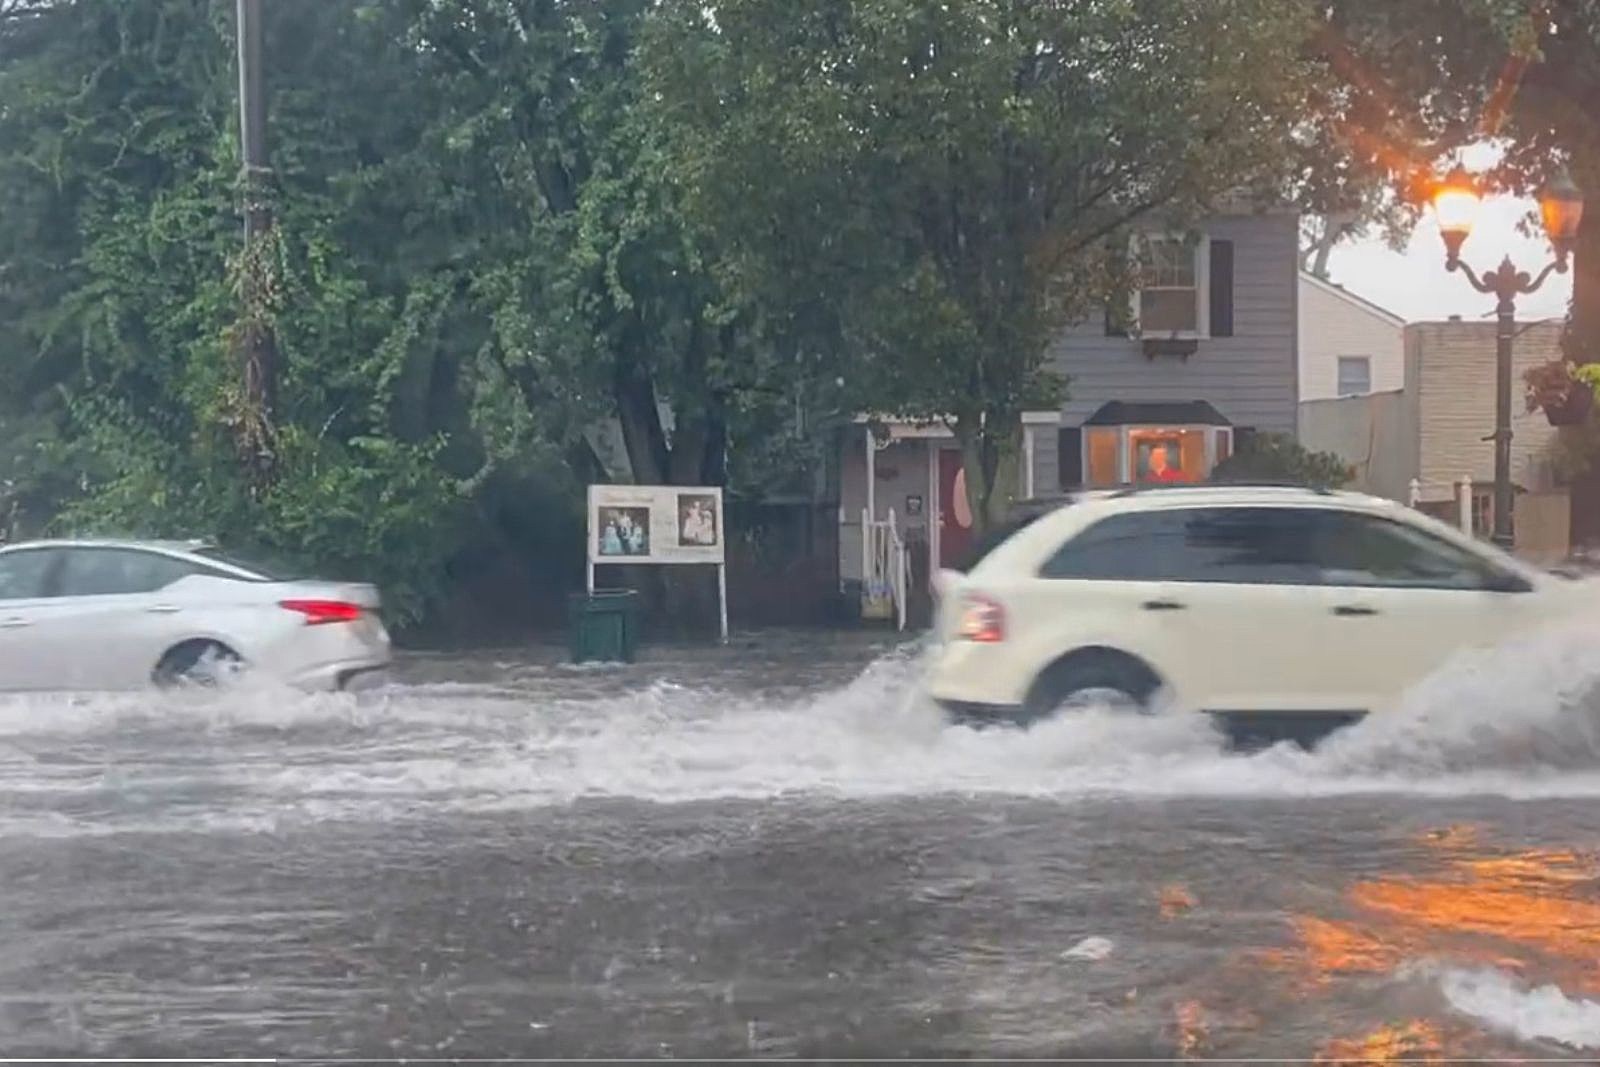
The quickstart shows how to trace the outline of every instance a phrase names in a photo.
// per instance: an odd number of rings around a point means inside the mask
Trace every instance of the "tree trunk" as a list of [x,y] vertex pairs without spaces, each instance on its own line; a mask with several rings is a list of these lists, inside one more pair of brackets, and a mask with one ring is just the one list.
[[[1592,208],[1585,212],[1577,236],[1572,259],[1573,295],[1563,340],[1563,352],[1568,359],[1580,364],[1600,363],[1600,211]],[[1570,538],[1574,548],[1600,543],[1600,465],[1591,463],[1591,469],[1570,485],[1571,501]],[[1586,191],[1600,189],[1600,151],[1587,160],[1573,160],[1576,179]],[[1600,418],[1600,414],[1591,413],[1590,418]]]
[[[614,401],[635,485],[720,485],[725,479],[726,427],[719,413],[713,410],[677,408],[670,440],[662,424],[654,384],[649,374],[638,362],[621,361],[614,385]],[[706,635],[716,629],[718,614],[715,574],[708,566],[670,566],[640,567],[642,590],[654,616],[664,621],[673,636]]]
[[955,431],[961,453],[968,501],[973,519],[973,536],[980,537],[1004,523],[1015,498],[1023,433],[1020,420],[1013,418],[993,418],[975,426],[958,420]]
[[[1578,232],[1572,257],[1573,295],[1563,346],[1567,358],[1579,363],[1600,363],[1600,210],[1587,210],[1584,215]],[[1591,190],[1600,189],[1600,159],[1596,159],[1585,169],[1584,188]]]

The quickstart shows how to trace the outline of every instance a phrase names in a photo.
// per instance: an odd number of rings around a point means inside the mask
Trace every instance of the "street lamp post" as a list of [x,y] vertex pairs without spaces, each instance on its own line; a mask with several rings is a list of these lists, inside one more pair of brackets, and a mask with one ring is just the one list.
[[1497,298],[1495,430],[1489,439],[1494,440],[1494,475],[1493,542],[1509,551],[1513,544],[1511,517],[1513,499],[1510,470],[1512,373],[1512,347],[1515,334],[1515,298],[1538,290],[1552,272],[1565,273],[1583,210],[1582,195],[1564,171],[1540,196],[1541,218],[1556,257],[1535,276],[1517,270],[1507,255],[1498,266],[1480,275],[1459,257],[1461,248],[1471,231],[1481,199],[1473,181],[1458,164],[1432,196],[1446,251],[1446,270],[1463,272],[1476,290]]

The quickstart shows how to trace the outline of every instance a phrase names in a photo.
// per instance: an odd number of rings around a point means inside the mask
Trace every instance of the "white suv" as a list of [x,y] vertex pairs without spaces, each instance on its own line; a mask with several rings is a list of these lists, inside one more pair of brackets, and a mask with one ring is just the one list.
[[1000,543],[967,574],[940,574],[939,647],[928,684],[932,696],[963,720],[1033,720],[1074,703],[1108,700],[1147,708],[1160,693],[1163,706],[1214,713],[1238,736],[1315,735],[1393,705],[1402,692],[1460,649],[1495,644],[1513,634],[1599,606],[1587,584],[1543,572],[1412,509],[1363,495],[1278,487],[1196,486],[1090,492],[1032,521]]

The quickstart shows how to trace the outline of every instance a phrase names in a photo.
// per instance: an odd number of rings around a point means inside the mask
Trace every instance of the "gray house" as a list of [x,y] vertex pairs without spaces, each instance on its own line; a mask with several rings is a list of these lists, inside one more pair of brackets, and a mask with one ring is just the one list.
[[[1025,453],[1015,494],[1022,499],[1074,488],[1205,479],[1249,432],[1295,433],[1297,420],[1298,215],[1286,210],[1217,215],[1201,226],[1199,239],[1153,232],[1142,235],[1143,283],[1126,315],[1103,314],[1063,332],[1050,351],[1056,369],[1069,379],[1068,397],[1059,410],[1029,412],[1024,417]],[[972,544],[958,451],[944,424],[914,424],[861,416],[840,442],[838,475],[841,585],[848,591],[861,587],[868,614],[898,615],[935,568],[956,563]]]

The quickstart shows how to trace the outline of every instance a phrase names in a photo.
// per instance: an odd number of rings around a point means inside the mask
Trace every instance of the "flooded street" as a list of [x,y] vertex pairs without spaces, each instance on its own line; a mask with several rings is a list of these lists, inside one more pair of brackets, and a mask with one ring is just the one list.
[[1353,1058],[1376,1062],[1477,1057],[1592,1058],[1600,1049],[1600,727],[1592,633],[1575,633],[1463,664],[1417,691],[1403,713],[1358,727],[1315,752],[1226,753],[1203,720],[1088,716],[1023,732],[950,728],[918,697],[916,651],[882,638],[764,633],[719,650],[656,649],[632,668],[569,668],[558,650],[412,658],[394,688],[356,698],[249,689],[219,695],[17,696],[0,701],[0,937],[0,1050],[9,1055],[389,1057],[1073,1055],[1077,1056]]

